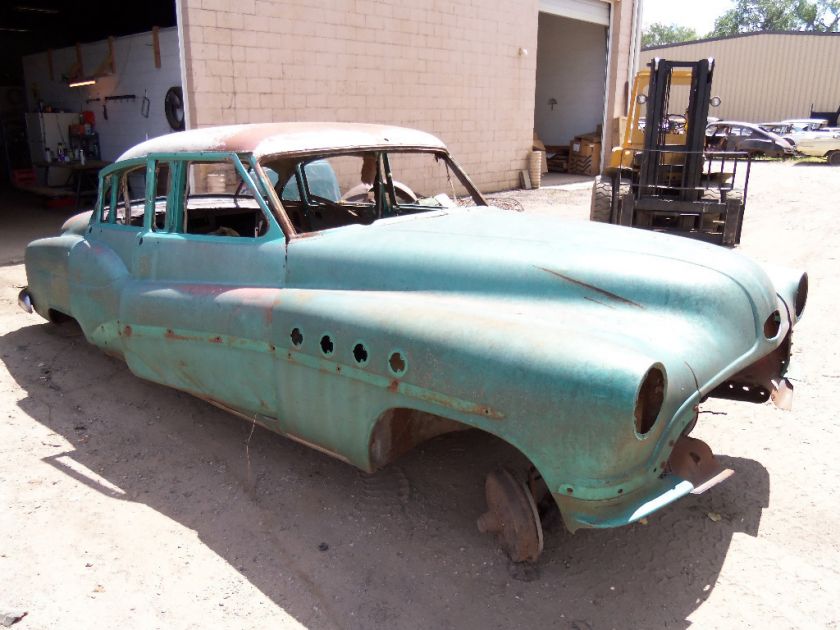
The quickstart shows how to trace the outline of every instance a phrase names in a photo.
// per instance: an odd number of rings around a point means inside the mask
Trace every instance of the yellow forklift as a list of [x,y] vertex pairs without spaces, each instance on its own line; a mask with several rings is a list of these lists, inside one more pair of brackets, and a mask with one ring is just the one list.
[[596,178],[592,193],[590,220],[672,233],[731,247],[739,244],[751,162],[746,152],[707,150],[706,130],[710,106],[717,107],[721,99],[711,96],[714,59],[705,59],[695,62],[672,61],[656,58],[634,78],[631,106],[621,145],[613,149],[601,176]]

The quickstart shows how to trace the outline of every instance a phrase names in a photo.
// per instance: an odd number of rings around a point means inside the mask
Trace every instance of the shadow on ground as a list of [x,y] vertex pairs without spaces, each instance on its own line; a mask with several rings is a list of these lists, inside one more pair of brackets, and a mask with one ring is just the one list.
[[64,221],[77,213],[76,207],[47,208],[44,201],[32,194],[9,187],[0,187],[0,225],[4,226],[0,232],[0,266],[15,264],[23,261],[26,245],[34,239],[57,234]]
[[[756,461],[722,457],[723,463],[738,472],[732,479],[701,496],[689,496],[642,524],[614,530],[567,533],[558,525],[546,533],[546,551],[535,568],[512,565],[488,538],[478,533],[474,520],[482,510],[484,473],[519,456],[497,440],[473,431],[438,437],[372,477],[258,427],[249,438],[252,426],[193,397],[136,379],[121,362],[105,356],[87,344],[76,327],[37,324],[0,337],[0,355],[14,378],[28,395],[19,405],[30,417],[70,441],[76,448],[47,457],[45,461],[114,499],[140,502],[195,531],[204,543],[288,613],[309,627],[372,628],[492,628],[541,627],[587,629],[622,627],[689,627],[688,616],[711,594],[734,533],[755,536],[770,493],[767,471]],[[79,473],[73,460],[125,491],[120,495]],[[711,511],[722,517],[716,523],[707,516]]]
[[825,161],[797,161],[793,166],[800,167],[820,167],[837,168],[836,166],[830,165]]

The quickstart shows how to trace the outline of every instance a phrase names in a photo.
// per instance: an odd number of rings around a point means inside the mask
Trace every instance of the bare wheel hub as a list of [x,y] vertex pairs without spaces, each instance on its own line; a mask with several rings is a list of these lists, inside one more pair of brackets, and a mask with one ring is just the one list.
[[508,469],[501,469],[487,474],[485,485],[485,492],[488,509],[477,521],[479,531],[494,533],[502,547],[514,562],[535,561],[543,550],[543,534],[538,512],[535,502],[525,483],[517,480]]

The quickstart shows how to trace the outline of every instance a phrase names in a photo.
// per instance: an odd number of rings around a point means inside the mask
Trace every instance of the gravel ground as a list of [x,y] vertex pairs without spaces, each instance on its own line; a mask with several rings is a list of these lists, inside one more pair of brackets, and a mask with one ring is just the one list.
[[[133,378],[124,365],[88,346],[73,327],[51,326],[16,309],[16,288],[26,282],[22,265],[0,266],[0,414],[0,576],[0,611],[28,611],[18,628],[481,628],[799,628],[840,626],[840,528],[838,480],[840,337],[835,331],[840,310],[838,201],[840,197],[840,168],[761,162],[755,165],[741,251],[762,261],[805,267],[811,277],[811,299],[794,341],[796,398],[791,413],[770,406],[714,401],[704,405],[695,435],[707,441],[737,475],[701,496],[689,496],[642,523],[615,530],[568,533],[558,526],[548,528],[542,561],[530,569],[512,565],[474,525],[483,507],[482,485],[485,471],[517,456],[496,440],[469,432],[437,438],[371,477],[264,430],[252,427],[198,399]],[[588,216],[589,190],[545,190],[511,193],[530,212],[550,212],[582,220]]]

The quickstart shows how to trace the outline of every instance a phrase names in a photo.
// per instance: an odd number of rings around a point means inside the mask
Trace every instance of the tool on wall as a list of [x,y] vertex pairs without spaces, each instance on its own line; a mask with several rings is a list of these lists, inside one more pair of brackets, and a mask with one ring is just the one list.
[[106,121],[108,117],[107,103],[111,101],[133,101],[137,98],[135,94],[124,94],[122,95],[116,95],[104,97],[103,102],[103,116]]
[[143,98],[141,102],[140,111],[141,115],[145,118],[149,118],[150,104],[150,100],[147,95],[147,91],[148,90],[144,89],[144,94]]

